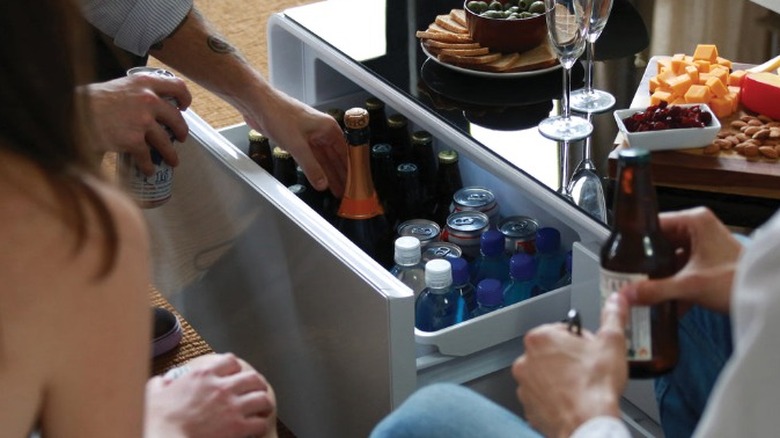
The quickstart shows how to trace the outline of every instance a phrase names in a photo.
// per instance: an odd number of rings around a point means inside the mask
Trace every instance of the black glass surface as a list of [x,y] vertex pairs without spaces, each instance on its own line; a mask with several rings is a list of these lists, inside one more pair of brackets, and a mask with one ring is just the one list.
[[[353,13],[345,13],[342,2],[324,2],[318,5],[315,13],[305,7],[285,11],[286,16],[359,64],[372,74],[488,148],[506,150],[513,145],[490,144],[491,140],[505,143],[507,136],[496,135],[495,139],[472,136],[476,126],[481,130],[519,133],[524,144],[533,143],[533,147],[524,147],[526,154],[540,153],[541,148],[568,157],[568,162],[545,162],[556,169],[540,169],[537,161],[529,160],[530,166],[523,165],[524,159],[511,159],[512,163],[556,192],[567,175],[566,166],[573,169],[581,157],[579,144],[571,144],[571,154],[560,154],[558,144],[541,136],[535,126],[558,108],[557,103],[562,93],[562,68],[545,73],[518,77],[482,76],[449,69],[428,58],[415,35],[416,30],[424,30],[439,15],[447,14],[451,9],[464,7],[461,0],[355,0]],[[615,0],[612,14],[603,34],[596,45],[596,58],[623,80],[602,79],[605,83],[596,83],[597,87],[611,91],[618,99],[618,108],[627,106],[636,89],[633,56],[648,45],[648,33],[638,13],[627,0]],[[323,31],[331,26],[342,29],[359,28],[364,20],[384,20],[385,38],[374,38],[357,34],[352,36],[363,44],[375,44],[386,49],[380,55],[366,59],[354,59],[345,39],[333,37],[329,31]],[[594,116],[593,154],[602,174],[606,173],[606,160],[617,131],[610,112]],[[584,68],[577,62],[572,73],[572,89],[583,86]],[[551,181],[549,173],[555,173],[558,177]]]

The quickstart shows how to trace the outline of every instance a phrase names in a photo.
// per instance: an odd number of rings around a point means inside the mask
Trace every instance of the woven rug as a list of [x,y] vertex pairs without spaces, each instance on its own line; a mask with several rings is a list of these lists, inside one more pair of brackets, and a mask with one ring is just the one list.
[[152,365],[152,373],[155,375],[164,373],[172,368],[185,363],[195,357],[213,352],[211,348],[192,327],[160,293],[153,286],[150,290],[150,296],[152,307],[162,307],[174,313],[180,321],[183,333],[182,340],[178,346],[172,350],[155,358]]

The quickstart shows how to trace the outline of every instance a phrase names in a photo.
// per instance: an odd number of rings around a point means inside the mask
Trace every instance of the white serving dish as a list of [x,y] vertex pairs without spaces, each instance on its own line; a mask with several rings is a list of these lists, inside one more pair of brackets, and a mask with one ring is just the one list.
[[653,151],[683,149],[702,147],[711,144],[721,127],[720,122],[707,104],[686,104],[678,106],[684,107],[701,106],[702,110],[709,112],[712,116],[711,124],[703,128],[684,128],[668,129],[657,131],[629,132],[623,123],[623,119],[637,112],[643,111],[647,108],[634,108],[615,110],[614,115],[618,128],[630,147],[641,148]]

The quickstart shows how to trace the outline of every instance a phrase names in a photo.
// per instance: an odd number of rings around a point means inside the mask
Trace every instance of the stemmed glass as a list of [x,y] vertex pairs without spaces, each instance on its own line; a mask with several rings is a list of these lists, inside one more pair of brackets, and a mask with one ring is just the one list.
[[593,127],[591,123],[579,116],[572,116],[569,100],[571,88],[571,69],[584,50],[589,23],[590,9],[593,0],[544,0],[547,11],[546,18],[549,39],[564,70],[563,79],[563,114],[545,119],[538,126],[540,133],[544,136],[553,140],[566,141],[578,140],[586,137],[592,133]]
[[571,108],[576,111],[586,113],[598,113],[603,112],[613,107],[616,101],[615,97],[611,94],[605,91],[593,88],[593,77],[594,53],[595,43],[600,36],[607,22],[613,4],[613,0],[592,0],[592,5],[589,28],[586,39],[586,70],[585,87],[572,92],[570,97],[571,101]]

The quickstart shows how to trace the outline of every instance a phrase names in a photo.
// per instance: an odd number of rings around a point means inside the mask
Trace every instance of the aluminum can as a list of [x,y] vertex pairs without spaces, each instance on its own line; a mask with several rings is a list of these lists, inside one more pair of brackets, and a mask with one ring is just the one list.
[[411,219],[399,224],[397,230],[399,237],[406,236],[412,236],[417,238],[420,240],[421,248],[424,249],[431,243],[439,240],[441,230],[439,225],[433,221],[425,219]]
[[484,187],[478,186],[468,186],[460,189],[453,195],[452,212],[467,211],[478,211],[484,213],[488,216],[491,227],[496,228],[500,218],[499,214],[500,208],[493,192]]
[[445,230],[446,234],[446,241],[457,244],[461,249],[463,257],[470,261],[475,259],[479,255],[481,235],[490,228],[489,217],[486,214],[479,211],[466,210],[452,213],[448,216]]
[[535,238],[539,225],[535,219],[525,216],[512,216],[504,219],[499,223],[498,230],[505,236],[505,246],[506,252],[510,254],[521,253],[526,253],[532,255],[536,253]]
[[459,246],[451,242],[435,241],[428,244],[423,251],[421,259],[423,264],[424,264],[433,259],[446,259],[462,257],[462,251]]
[[[135,157],[128,153],[119,153],[117,159],[117,164],[120,178],[141,208],[154,208],[167,202],[171,196],[173,184],[173,167],[166,163],[156,149],[150,147],[151,158],[154,165],[154,174],[147,176],[137,168]],[[174,74],[162,68],[148,67],[143,66],[128,69],[127,76],[142,74],[175,78]],[[178,109],[178,102],[172,97],[162,97]],[[164,126],[173,142],[175,137],[170,129]]]

